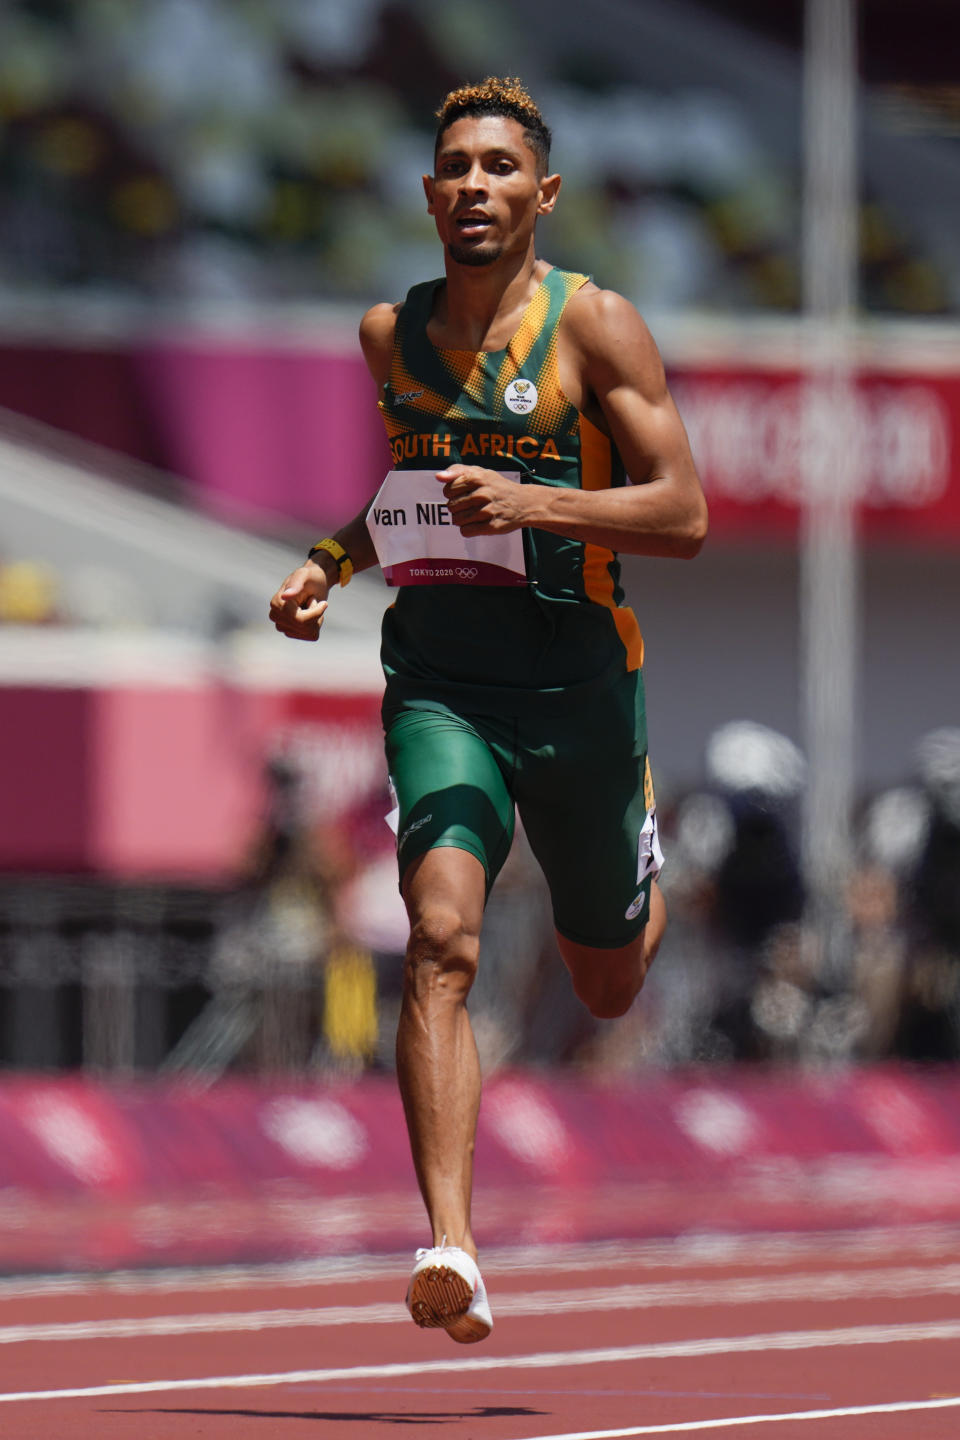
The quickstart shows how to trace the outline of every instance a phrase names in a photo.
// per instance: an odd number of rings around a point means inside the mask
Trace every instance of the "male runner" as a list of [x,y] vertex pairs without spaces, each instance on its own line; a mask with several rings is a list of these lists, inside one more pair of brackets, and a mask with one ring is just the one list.
[[383,622],[384,720],[389,771],[397,793],[400,883],[411,924],[396,1050],[398,1073],[415,1168],[433,1232],[433,1246],[418,1253],[406,1301],[418,1325],[442,1327],[461,1344],[483,1339],[493,1326],[470,1223],[473,1149],[482,1082],[465,1002],[475,974],[485,900],[511,845],[515,805],[550,886],[558,944],[578,996],[597,1018],[622,1016],[638,994],[665,928],[665,909],[655,878],[660,862],[646,744],[641,638],[633,612],[623,606],[616,553],[685,557],[696,555],[706,534],[706,508],[681,421],[668,393],[658,352],[640,316],[624,298],[536,257],[535,227],[556,205],[561,176],[548,173],[550,131],[520,81],[492,79],[451,92],[439,111],[433,175],[423,177],[427,203],[444,249],[445,278],[412,288],[403,304],[376,304],[363,318],[359,338],[378,391],[395,467],[373,504],[317,547],[275,594],[269,611],[278,630],[295,639],[316,640],[332,588],[377,562],[399,588]]

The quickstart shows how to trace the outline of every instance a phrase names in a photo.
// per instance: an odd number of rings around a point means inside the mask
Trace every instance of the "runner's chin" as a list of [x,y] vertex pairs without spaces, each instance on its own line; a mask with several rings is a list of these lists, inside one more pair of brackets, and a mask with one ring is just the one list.
[[448,253],[455,262],[467,266],[478,267],[494,263],[502,253],[502,247],[495,245],[466,246],[450,243],[448,247]]

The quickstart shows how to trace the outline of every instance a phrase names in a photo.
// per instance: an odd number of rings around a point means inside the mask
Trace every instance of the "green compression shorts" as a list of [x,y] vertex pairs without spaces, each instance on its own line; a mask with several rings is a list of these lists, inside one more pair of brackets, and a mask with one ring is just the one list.
[[472,852],[484,866],[488,894],[511,848],[516,809],[549,886],[556,929],[573,943],[612,949],[631,942],[648,918],[650,886],[660,862],[653,794],[646,750],[646,728],[642,674],[635,670],[592,698],[569,708],[544,706],[536,715],[528,705],[512,713],[507,691],[502,714],[461,713],[442,701],[407,698],[385,710],[387,761],[398,804],[398,857],[401,882],[409,862],[434,847],[450,846]]

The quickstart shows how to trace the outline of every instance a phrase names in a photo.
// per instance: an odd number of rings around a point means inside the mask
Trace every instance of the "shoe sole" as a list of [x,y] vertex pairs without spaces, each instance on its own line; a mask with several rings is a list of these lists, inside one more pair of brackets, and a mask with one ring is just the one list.
[[446,1266],[430,1266],[419,1272],[412,1281],[409,1303],[410,1313],[416,1324],[422,1328],[447,1328],[464,1318],[473,1297],[473,1292],[465,1279],[454,1270]]

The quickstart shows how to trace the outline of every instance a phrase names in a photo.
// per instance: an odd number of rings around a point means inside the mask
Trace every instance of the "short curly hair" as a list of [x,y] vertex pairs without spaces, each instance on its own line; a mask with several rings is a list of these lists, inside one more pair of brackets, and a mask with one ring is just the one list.
[[524,141],[536,156],[538,175],[543,176],[548,168],[552,135],[538,107],[518,77],[488,77],[481,82],[464,85],[450,92],[436,112],[438,123],[434,151],[436,157],[443,134],[454,122],[464,117],[491,115],[515,119],[524,127]]

